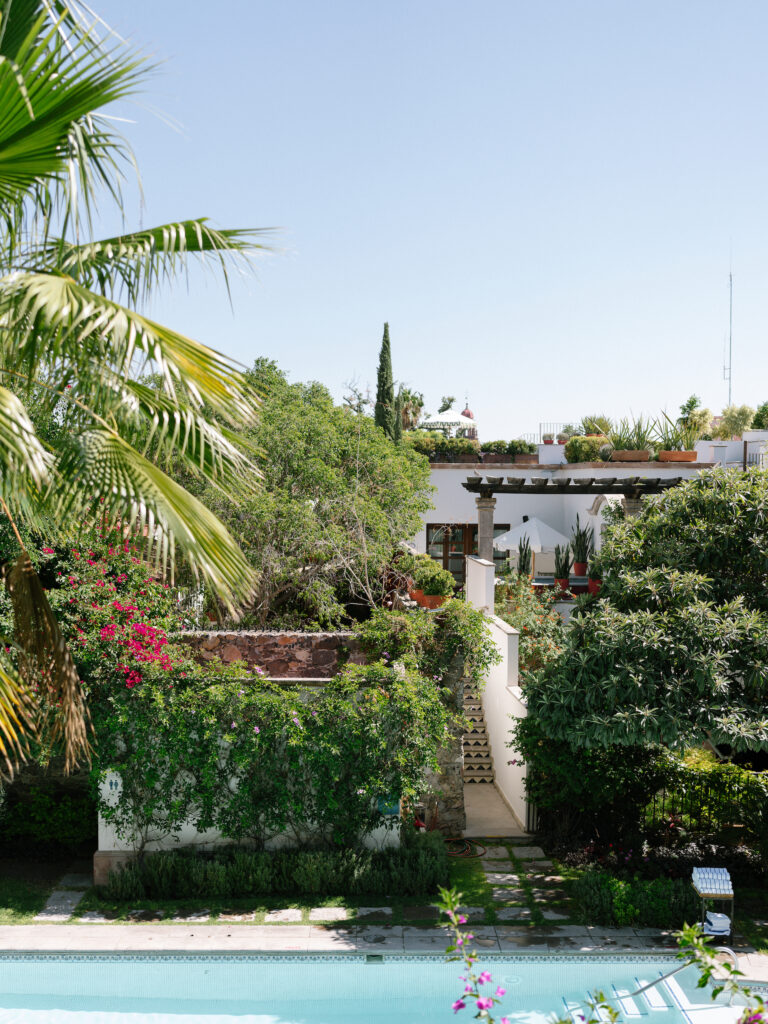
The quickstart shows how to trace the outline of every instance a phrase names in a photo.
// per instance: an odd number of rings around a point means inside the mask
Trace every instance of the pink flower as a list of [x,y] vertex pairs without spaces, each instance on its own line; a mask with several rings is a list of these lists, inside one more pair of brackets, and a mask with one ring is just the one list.
[[254,726],[254,732],[255,734],[259,734],[260,733],[260,729],[258,726]]
[[42,549],[42,552],[46,554],[54,554],[55,552],[56,551],[52,548],[46,547]]
[[463,915],[459,914],[457,919],[459,924],[463,924],[467,923],[467,918]]
[[477,999],[477,1008],[480,1010],[484,1010],[491,1009],[493,1005],[493,997],[482,997]]
[[495,996],[500,998],[501,997],[505,995],[506,991],[505,989],[500,986],[496,988]]
[[452,1008],[455,1013],[464,1008],[465,1008],[466,1004],[462,999],[458,999],[452,1004]]
[[500,1019],[500,1024],[510,1024],[509,1018],[505,1016]]
[[236,728],[236,724],[233,720],[231,724],[231,729],[235,729]]
[[478,978],[478,984],[483,984],[492,980],[492,977],[490,973],[486,971],[483,971]]

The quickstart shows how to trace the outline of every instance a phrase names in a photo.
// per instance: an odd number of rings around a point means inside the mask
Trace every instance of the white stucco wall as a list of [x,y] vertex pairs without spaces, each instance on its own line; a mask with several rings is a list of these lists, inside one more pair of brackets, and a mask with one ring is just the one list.
[[[431,482],[435,490],[432,499],[434,508],[423,515],[423,527],[413,540],[419,552],[426,551],[426,524],[477,524],[476,496],[461,486],[470,477],[506,477],[563,480],[648,477],[653,478],[689,478],[710,467],[709,441],[702,457],[707,459],[707,463],[592,463],[527,466],[505,465],[439,464],[432,467]],[[596,543],[598,547],[602,514],[597,515],[598,521],[588,513],[598,494],[582,495],[530,495],[498,494],[494,516],[495,523],[518,526],[524,515],[537,518],[569,537],[578,513],[582,522],[595,524]]]
[[[519,653],[519,632],[494,614],[486,614],[491,637],[500,656],[499,663],[491,666],[484,681],[481,697],[497,789],[521,826],[525,827],[526,815],[525,783],[526,769],[518,753],[508,746],[513,719],[525,717],[527,712],[518,683]],[[493,579],[494,568],[491,563],[472,557],[466,560],[467,583],[466,592],[468,602],[473,604],[472,595],[486,592]]]

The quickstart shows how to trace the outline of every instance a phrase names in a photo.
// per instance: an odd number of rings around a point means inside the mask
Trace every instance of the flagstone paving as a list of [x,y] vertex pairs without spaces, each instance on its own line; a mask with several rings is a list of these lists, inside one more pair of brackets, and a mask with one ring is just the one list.
[[273,911],[267,912],[264,919],[265,923],[282,922],[287,922],[300,923],[302,919],[302,913],[300,909],[296,908],[287,908]]
[[310,921],[342,921],[347,919],[348,915],[347,909],[342,907],[321,907],[310,909],[309,915]]
[[34,920],[44,922],[67,921],[71,916],[84,895],[84,891],[74,891],[57,889],[52,892],[40,913],[35,916]]
[[541,860],[546,857],[542,848],[535,846],[513,846],[511,850],[513,856],[519,860]]

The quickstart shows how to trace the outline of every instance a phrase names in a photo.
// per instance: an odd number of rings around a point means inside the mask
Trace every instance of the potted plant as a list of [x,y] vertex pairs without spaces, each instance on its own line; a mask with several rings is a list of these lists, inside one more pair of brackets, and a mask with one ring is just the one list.
[[558,445],[565,445],[569,437],[570,436],[564,433],[559,433],[557,436],[557,441]]
[[595,596],[599,593],[602,586],[602,581],[601,572],[599,566],[595,564],[590,564],[588,571],[588,580],[587,587],[588,593]]
[[571,558],[569,545],[557,545],[554,550],[555,572],[555,585],[564,591],[568,590],[571,567]]
[[588,436],[584,435],[577,435],[570,437],[565,446],[565,456],[568,463],[592,462],[601,461],[604,450],[609,446],[608,438],[603,435]]
[[519,575],[530,577],[532,572],[532,556],[529,539],[524,536],[519,542],[517,552],[517,571]]
[[583,577],[587,575],[588,562],[594,546],[594,532],[593,527],[581,527],[577,513],[575,528],[572,531],[571,547],[574,560],[573,567],[574,575]]
[[642,416],[631,421],[626,418],[614,423],[607,436],[613,448],[611,455],[611,461],[648,461],[653,447],[653,437],[657,426],[656,421],[644,419]]
[[658,461],[663,462],[696,462],[698,457],[694,446],[699,435],[697,428],[680,421],[674,422],[666,412],[662,412],[664,419],[657,422],[657,438],[659,446]]
[[432,609],[441,606],[453,592],[456,583],[451,573],[444,569],[428,555],[418,567],[415,573],[415,582],[422,595],[416,598],[423,607]]
[[507,452],[513,458],[515,465],[534,465],[538,464],[538,451],[535,445],[529,442],[520,439],[510,441],[507,447]]
[[551,433],[544,433],[542,436],[543,443],[546,445],[550,445],[554,443],[554,435]]

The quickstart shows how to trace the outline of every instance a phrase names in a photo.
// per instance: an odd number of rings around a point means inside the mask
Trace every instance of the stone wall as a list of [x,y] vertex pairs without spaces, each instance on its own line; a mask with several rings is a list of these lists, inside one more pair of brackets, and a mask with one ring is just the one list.
[[345,662],[361,664],[365,661],[351,632],[324,633],[248,631],[209,631],[182,633],[177,639],[192,646],[196,652],[196,657],[201,663],[220,660],[226,664],[242,659],[251,667],[262,667],[268,677],[276,679],[327,679],[333,677]]

